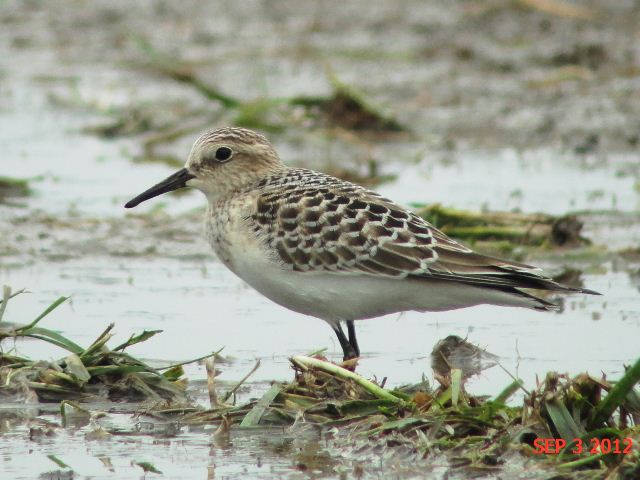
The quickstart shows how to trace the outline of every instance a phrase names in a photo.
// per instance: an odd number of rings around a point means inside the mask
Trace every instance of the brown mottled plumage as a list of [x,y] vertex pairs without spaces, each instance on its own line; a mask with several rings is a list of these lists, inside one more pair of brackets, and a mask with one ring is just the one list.
[[[328,175],[304,169],[289,169],[285,172],[267,177],[251,188],[259,190],[256,209],[250,218],[261,228],[255,230],[260,236],[264,235],[270,247],[276,250],[285,266],[299,272],[322,271],[377,275],[399,278],[414,277],[439,278],[481,285],[559,290],[574,290],[558,284],[543,276],[540,269],[523,264],[480,255],[450,238],[423,219],[374,192]],[[545,308],[549,305],[541,300]]]
[[[346,359],[359,354],[353,321],[405,310],[434,311],[455,309],[483,303],[548,310],[555,308],[554,304],[529,294],[521,289],[535,289],[568,292],[596,293],[558,284],[535,267],[479,254],[451,239],[420,217],[376,193],[359,186],[319,172],[285,166],[265,137],[245,129],[225,128],[206,132],[195,142],[185,168],[127,203],[128,208],[164,192],[186,186],[198,188],[208,197],[209,206],[206,218],[207,235],[216,253],[231,270],[267,297],[293,310],[321,318],[330,323],[338,336]],[[347,322],[349,339],[342,332],[341,322]]]

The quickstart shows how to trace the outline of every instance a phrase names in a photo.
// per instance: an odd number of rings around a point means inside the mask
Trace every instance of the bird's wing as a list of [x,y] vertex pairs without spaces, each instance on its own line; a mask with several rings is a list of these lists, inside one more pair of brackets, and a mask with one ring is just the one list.
[[263,191],[257,198],[256,210],[251,218],[257,233],[274,250],[284,267],[301,272],[316,272],[323,271],[391,277],[400,279],[409,277],[448,280],[496,288],[533,288],[559,290],[567,289],[543,275],[541,270],[530,266],[478,254],[450,238],[423,219],[375,193],[364,188],[329,176],[297,168],[289,174],[290,181],[279,179],[277,184],[261,185]]

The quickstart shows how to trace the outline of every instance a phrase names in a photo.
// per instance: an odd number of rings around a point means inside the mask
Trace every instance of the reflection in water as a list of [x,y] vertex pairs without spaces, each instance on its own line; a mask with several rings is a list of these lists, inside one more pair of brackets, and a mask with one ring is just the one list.
[[483,371],[496,365],[499,361],[499,357],[484,350],[470,343],[456,335],[451,335],[437,342],[431,354],[431,366],[437,376],[442,377],[451,376],[451,369],[458,369],[462,371],[462,378],[466,379],[479,374]]

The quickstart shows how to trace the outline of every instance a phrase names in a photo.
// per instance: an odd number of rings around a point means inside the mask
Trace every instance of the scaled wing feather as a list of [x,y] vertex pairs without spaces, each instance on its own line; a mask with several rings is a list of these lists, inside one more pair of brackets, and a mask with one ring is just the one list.
[[502,260],[476,253],[450,238],[423,219],[375,193],[357,185],[326,175],[304,169],[291,169],[288,175],[267,178],[258,185],[261,191],[252,220],[260,236],[276,251],[284,267],[301,272],[336,272],[402,278],[426,278],[447,280],[498,288],[538,288],[556,290],[564,288],[542,275],[541,270],[524,264]]

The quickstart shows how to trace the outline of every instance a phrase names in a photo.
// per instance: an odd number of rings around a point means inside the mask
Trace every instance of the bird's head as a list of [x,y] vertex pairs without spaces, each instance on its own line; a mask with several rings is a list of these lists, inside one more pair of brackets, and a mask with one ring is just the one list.
[[202,191],[210,201],[214,201],[229,192],[240,189],[262,178],[283,168],[282,164],[275,150],[265,137],[250,130],[239,128],[221,128],[205,132],[194,143],[184,168],[140,194],[125,204],[125,208],[132,208],[145,201],[167,192],[186,187],[192,187]]

